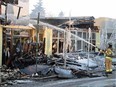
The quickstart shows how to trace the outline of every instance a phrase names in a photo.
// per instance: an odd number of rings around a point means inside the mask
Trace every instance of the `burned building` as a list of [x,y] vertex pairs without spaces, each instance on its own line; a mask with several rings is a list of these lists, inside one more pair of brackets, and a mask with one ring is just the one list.
[[[89,34],[88,29],[90,28],[92,32],[91,33],[90,43],[94,44],[95,46],[96,42],[96,32],[98,32],[99,31],[97,26],[94,26],[94,22],[95,18],[92,16],[88,17],[73,17],[69,18],[67,17],[63,17],[47,18],[41,18],[40,21],[51,24],[52,25],[62,28],[65,30],[69,30],[72,33],[86,40],[87,42],[89,38]],[[88,44],[84,42],[84,41],[77,38],[71,35],[71,38],[70,35],[68,35],[66,39],[69,40],[69,39],[72,40],[68,42],[71,44],[70,50],[73,51],[81,50],[82,49],[83,51],[87,51],[88,49]],[[57,45],[56,48],[57,48],[56,51],[58,53],[62,53],[63,51],[64,37],[64,33],[58,30],[53,30],[53,42],[55,41]],[[89,47],[90,51],[95,51],[95,48],[91,46]]]

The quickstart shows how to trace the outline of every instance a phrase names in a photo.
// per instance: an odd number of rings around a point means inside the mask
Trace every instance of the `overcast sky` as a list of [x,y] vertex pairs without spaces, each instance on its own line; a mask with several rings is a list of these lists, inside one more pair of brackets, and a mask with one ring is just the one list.
[[[69,17],[69,13],[71,12],[71,16],[93,16],[97,18],[98,17],[105,17],[116,18],[116,0],[43,0],[43,6],[45,9],[47,16],[58,16],[59,12],[62,11],[64,12],[65,16]],[[40,0],[30,0],[30,13],[33,8],[34,10],[33,5],[34,5]]]

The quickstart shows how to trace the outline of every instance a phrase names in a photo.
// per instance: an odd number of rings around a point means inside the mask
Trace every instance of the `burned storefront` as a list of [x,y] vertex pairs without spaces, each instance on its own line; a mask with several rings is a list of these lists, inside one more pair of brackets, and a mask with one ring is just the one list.
[[[20,20],[19,18],[15,25],[0,25],[4,32],[3,35],[3,41],[5,45],[5,49],[3,48],[2,54],[3,52],[4,54],[4,50],[6,50],[9,55],[10,52],[10,56],[7,61],[3,62],[6,57],[2,56],[3,64],[7,65],[8,68],[18,69],[20,73],[20,74],[32,76],[33,74],[36,75],[36,74],[41,77],[44,76],[50,76],[54,75],[57,76],[57,75],[62,78],[72,78],[75,76],[73,75],[82,76],[86,76],[90,75],[86,72],[88,68],[88,66],[90,70],[96,69],[98,66],[96,60],[89,59],[90,61],[89,65],[88,64],[87,55],[84,53],[84,56],[79,54],[77,51],[82,49],[85,53],[87,50],[84,44],[86,41],[85,42],[82,40],[88,40],[88,28],[91,28],[92,32],[93,33],[98,32],[97,31],[94,26],[94,19],[93,17],[85,18],[87,17],[81,18],[72,18],[69,22],[69,18],[59,18],[56,20],[56,18],[51,20],[53,21],[48,23],[47,22],[48,18],[42,19],[40,18],[39,24],[38,25],[36,20],[25,19]],[[95,37],[93,34],[91,41],[95,41]],[[72,54],[72,52],[75,52],[75,55]],[[81,22],[79,21],[82,21],[82,25],[81,27]],[[58,23],[57,20],[58,20],[60,21]],[[84,20],[85,26],[83,23]],[[6,29],[4,31],[3,27],[4,28]],[[80,41],[82,42],[80,44],[79,40]],[[60,56],[59,52],[60,53],[62,54]],[[55,25],[51,24],[54,23]],[[89,23],[87,22],[90,21]],[[82,38],[83,38],[85,39],[81,39]],[[12,50],[15,49],[14,51]]]
[[[70,34],[72,34],[76,35],[82,38],[87,41],[88,41],[89,37],[89,33],[88,30],[90,27],[92,32],[91,34],[90,43],[94,44],[95,46],[96,42],[96,32],[98,32],[98,28],[94,26],[94,17],[72,17],[70,21],[69,18],[40,18],[40,23],[38,26],[36,20],[31,20],[29,21],[30,23],[34,28],[35,26],[36,30],[17,29],[11,30],[13,29],[4,29],[3,40],[3,44],[5,48],[4,50],[6,50],[6,49],[11,52],[10,53],[11,55],[20,50],[20,52],[18,53],[20,56],[31,51],[36,55],[36,51],[35,49],[37,48],[36,45],[37,39],[40,45],[41,43],[41,52],[49,56],[53,54],[54,53],[64,53],[65,49],[63,48],[66,48],[67,52],[74,52],[80,50],[84,50],[82,51],[87,52],[88,50],[88,44],[82,40],[81,40],[77,38]],[[18,22],[16,22],[20,25],[25,25],[30,24],[28,23],[22,23],[20,22],[24,20],[20,20],[19,24]],[[95,48],[92,46],[90,46],[89,51],[94,51],[95,53]],[[38,28],[38,39],[37,36],[36,31]],[[58,28],[58,27],[63,29],[64,30],[58,29]],[[3,61],[4,64],[6,64],[6,60],[5,62]],[[64,32],[64,31],[68,31],[69,32]],[[33,43],[35,46],[32,46]],[[15,49],[15,52],[12,50]],[[31,45],[28,44],[32,43],[31,44]],[[6,54],[2,55],[5,56],[5,55]],[[49,23],[49,27],[48,25]]]
[[[92,17],[71,17],[70,21],[68,17],[60,18],[45,18],[40,20],[43,22],[48,23],[58,27],[62,28],[67,31],[69,31],[74,34],[86,40],[87,42],[89,39],[89,34],[88,29],[91,28],[91,36],[90,43],[94,44],[95,46],[96,42],[96,32],[98,32],[98,30],[97,26],[94,26],[94,17],[90,16]],[[88,44],[83,41],[78,39],[71,35],[72,34],[67,33],[66,36],[66,43],[70,44],[66,47],[68,48],[67,51],[68,53],[70,48],[70,53],[72,50],[72,52],[80,50],[82,50],[86,52],[88,51]],[[56,51],[54,52],[60,53],[64,52],[63,51],[64,35],[64,32],[61,31],[56,29],[53,29],[53,46],[54,44],[53,49]],[[95,48],[91,46],[90,45],[90,49],[89,47],[90,51],[91,51],[95,52]]]
[[[31,27],[28,27],[33,29],[26,29],[28,28],[22,29],[16,29],[13,24],[9,27],[5,29],[3,29],[3,49],[2,62],[3,64],[11,66],[10,64],[16,59],[16,57],[17,55],[17,58],[28,57],[32,59],[34,58],[34,62],[33,63],[30,59],[30,63],[26,64],[27,63],[23,63],[27,65],[31,63],[33,64],[36,63],[35,57],[38,55],[45,55],[49,57],[55,53],[74,52],[81,50],[82,50],[85,52],[89,51],[88,50],[88,45],[85,41],[78,39],[80,38],[75,37],[75,35],[79,37],[84,39],[84,40],[88,41],[89,34],[88,30],[90,27],[92,32],[91,35],[90,43],[91,43],[95,45],[96,43],[96,32],[98,32],[97,26],[96,28],[94,25],[94,17],[72,17],[70,21],[69,18],[40,18],[40,21],[39,25],[38,25],[36,20],[30,20],[27,18],[28,19],[24,21],[24,19],[20,19],[16,22],[17,24],[15,25],[27,25]],[[90,46],[89,50],[90,52],[93,51],[95,52],[95,48],[92,46]],[[15,66],[18,64],[14,63],[16,64]],[[28,24],[27,22],[28,20]],[[37,44],[38,42],[38,46]],[[13,28],[15,29],[12,29]]]

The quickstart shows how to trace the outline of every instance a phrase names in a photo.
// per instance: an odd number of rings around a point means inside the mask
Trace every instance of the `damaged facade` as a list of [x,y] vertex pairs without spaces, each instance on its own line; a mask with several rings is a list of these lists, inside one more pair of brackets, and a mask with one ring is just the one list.
[[[95,45],[96,43],[96,33],[100,32],[99,31],[97,26],[94,26],[94,19],[95,21],[94,17],[72,17],[70,21],[69,18],[65,18],[65,17],[63,18],[51,18],[39,19],[43,22],[47,23],[63,28],[64,30],[68,30],[72,33],[80,37],[85,39],[87,42],[89,38],[88,34],[89,35],[88,29],[91,28],[92,31],[91,36],[91,40],[90,42]],[[68,38],[65,38],[71,41],[69,41],[71,45],[70,48],[72,52],[77,51],[82,49],[83,51],[87,52],[88,43],[87,45],[85,42],[78,39],[72,36],[73,35],[68,35]],[[56,51],[58,53],[62,53],[63,51],[64,35],[64,33],[59,30],[53,30],[53,41],[54,41],[58,42],[55,44],[60,44],[55,48],[57,48]],[[91,51],[95,52],[95,48],[91,46],[90,48],[90,52]]]
[[[36,50],[35,50],[37,46],[36,45],[37,38],[36,37],[36,30],[34,30],[16,29],[14,30],[4,29],[3,34],[4,35],[3,39],[3,57],[4,57],[2,61],[3,61],[2,63],[7,65],[12,64],[13,61],[15,60],[16,56],[19,57],[19,61],[23,61],[22,62],[25,67],[25,63],[27,66],[29,62],[33,64],[36,62],[35,59],[33,61],[33,57],[34,59],[36,55]],[[96,42],[96,37],[95,33],[99,31],[98,30],[94,25],[94,17],[81,17],[79,18],[73,18],[71,19],[73,23],[70,26],[70,21],[68,21],[68,18],[56,18],[50,19],[46,18],[44,19],[40,19],[40,21],[46,21],[46,22],[50,21],[49,24],[52,24],[53,26],[57,26],[63,28],[61,29],[65,30],[70,28],[71,33],[72,33],[84,38],[86,40],[88,40],[88,28],[90,27],[92,30],[92,35],[91,42],[95,44]],[[38,46],[39,50],[42,54],[46,54],[48,56],[52,55],[52,53],[63,53],[65,39],[64,38],[64,32],[57,30],[58,29],[53,30],[54,28],[55,27],[50,27],[43,24],[40,24],[39,29],[39,40],[40,44]],[[87,51],[87,44],[84,42],[72,36],[68,38],[68,40],[70,39],[71,41],[70,46],[71,44],[70,52],[75,52],[81,49],[85,52]],[[21,59],[20,58],[20,57],[24,57],[31,58],[27,63],[25,60],[25,62]],[[90,47],[90,51],[94,51],[95,53],[95,49],[93,49],[93,47]],[[67,52],[69,52],[69,49],[67,45]],[[6,55],[6,53],[4,51],[4,50],[9,54],[11,55]],[[57,25],[57,21],[58,19],[59,23]],[[36,27],[38,28],[39,27],[35,25],[35,27]],[[54,24],[54,25],[51,22],[51,20]],[[55,19],[56,23],[54,21]],[[14,63],[16,64],[15,66],[18,64]],[[13,50],[14,48],[14,52]],[[12,58],[11,56],[12,54]],[[9,62],[10,60],[10,64]],[[6,58],[8,59],[5,59]]]

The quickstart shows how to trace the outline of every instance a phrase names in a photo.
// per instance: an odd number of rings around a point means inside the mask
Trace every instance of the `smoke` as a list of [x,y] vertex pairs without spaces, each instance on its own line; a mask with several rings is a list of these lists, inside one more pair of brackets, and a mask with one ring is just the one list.
[[24,2],[29,2],[29,0],[18,0]]

